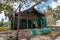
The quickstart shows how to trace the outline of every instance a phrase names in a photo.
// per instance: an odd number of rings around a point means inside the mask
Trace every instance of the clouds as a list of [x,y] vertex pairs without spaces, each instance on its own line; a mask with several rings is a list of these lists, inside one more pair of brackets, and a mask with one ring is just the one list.
[[3,18],[4,20],[4,22],[8,22],[9,21],[8,16],[7,18],[4,14],[4,11],[2,11],[2,13],[0,15],[0,20],[1,22]]
[[38,5],[36,9],[38,11],[44,13],[48,5],[49,6],[52,2],[52,0],[48,0],[47,2],[40,2],[42,3]]
[[60,6],[60,0],[59,0],[56,2],[52,1],[52,3],[50,5],[51,8],[54,9],[58,7],[56,6]]
[[41,5],[39,7],[42,13],[43,12],[46,10],[47,6],[49,6],[53,9],[57,8],[57,6],[60,6],[60,0],[59,0],[56,2],[55,2],[52,0],[48,0],[47,2],[41,3]]
[[53,9],[57,7],[57,6],[56,2],[52,2],[50,5],[51,8]]

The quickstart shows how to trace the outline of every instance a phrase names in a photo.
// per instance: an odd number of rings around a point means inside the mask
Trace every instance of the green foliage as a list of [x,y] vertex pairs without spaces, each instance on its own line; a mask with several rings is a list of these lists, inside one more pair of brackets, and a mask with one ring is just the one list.
[[11,6],[7,5],[5,6],[5,10],[12,11],[13,10]]
[[0,21],[0,27],[4,26],[3,25],[2,21],[1,23]]
[[12,7],[8,5],[4,4],[1,4],[0,2],[0,11],[6,10],[9,11],[13,11]]
[[49,5],[47,8],[47,13],[52,13],[52,9]]
[[4,31],[8,31],[10,29],[7,27],[0,27],[0,32]]
[[9,25],[6,23],[0,22],[0,27],[3,27],[1,26],[6,27]]
[[59,13],[60,13],[60,6],[57,6],[57,8],[56,12]]
[[48,25],[54,25],[56,21],[55,22],[56,18],[57,17],[52,16],[53,14],[53,10],[49,5],[47,8],[47,14],[46,18],[47,16]]
[[0,11],[4,10],[3,9],[1,2],[0,5]]
[[[60,20],[60,6],[57,6],[56,10],[54,10],[50,7],[48,5],[47,10],[47,14],[48,24],[56,24],[56,21],[59,20]],[[52,15],[53,15],[53,16],[52,17]]]

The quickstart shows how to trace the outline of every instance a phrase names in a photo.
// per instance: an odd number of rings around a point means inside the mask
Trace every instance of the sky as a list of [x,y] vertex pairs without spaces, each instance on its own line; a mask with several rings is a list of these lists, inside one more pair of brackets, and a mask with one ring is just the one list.
[[40,11],[44,12],[42,11],[46,10],[47,6],[51,4],[52,2],[52,0],[48,0],[47,2],[42,2],[40,6],[38,7]]
[[5,20],[2,22],[8,22],[9,21],[8,17],[5,16],[3,10],[2,13],[0,15],[0,20],[1,22],[3,18]]
[[[60,0],[56,1],[58,2],[54,2],[51,0],[46,1],[48,2],[42,2],[39,7],[40,7],[40,9],[43,13],[44,9],[45,11],[48,5],[52,8],[54,9],[58,6],[60,6]],[[0,22],[3,18],[4,20],[4,22],[8,22],[9,18],[8,20],[8,17],[5,16],[3,10],[2,13],[0,15]],[[6,21],[5,19],[6,17]]]
[[38,10],[40,10],[40,12],[44,12],[46,10],[47,6],[49,6],[53,9],[57,8],[57,6],[60,6],[60,0],[59,0],[56,2],[52,1],[54,0],[49,0],[47,2],[43,2],[39,5],[38,9],[39,8]]
[[57,7],[58,6],[60,6],[60,0],[56,1],[58,2],[54,2],[52,1],[51,5],[50,5],[53,9]]

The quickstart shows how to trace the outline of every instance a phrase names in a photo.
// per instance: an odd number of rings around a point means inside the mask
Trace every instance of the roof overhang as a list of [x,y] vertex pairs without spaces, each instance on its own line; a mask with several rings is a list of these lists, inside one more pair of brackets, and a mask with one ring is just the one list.
[[[28,4],[28,2],[25,4],[21,2],[20,2],[20,3],[16,3],[17,4],[13,6],[15,12],[16,11],[18,14],[19,10],[20,9],[20,12],[22,12],[30,10],[32,7],[33,9],[36,4],[35,2],[29,2]],[[22,5],[22,7],[20,7],[22,8],[18,8],[19,4],[21,3]],[[14,8],[15,7],[17,8]]]

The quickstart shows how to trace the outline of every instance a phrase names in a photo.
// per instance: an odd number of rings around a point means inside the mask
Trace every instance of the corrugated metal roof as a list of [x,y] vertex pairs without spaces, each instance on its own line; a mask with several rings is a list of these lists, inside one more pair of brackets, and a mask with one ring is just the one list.
[[21,10],[20,11],[22,12],[29,9],[35,5],[37,3],[30,1],[32,2],[25,2],[27,3],[19,2],[15,2],[13,6],[14,11],[19,12],[19,7],[18,9],[19,4],[22,4]]

